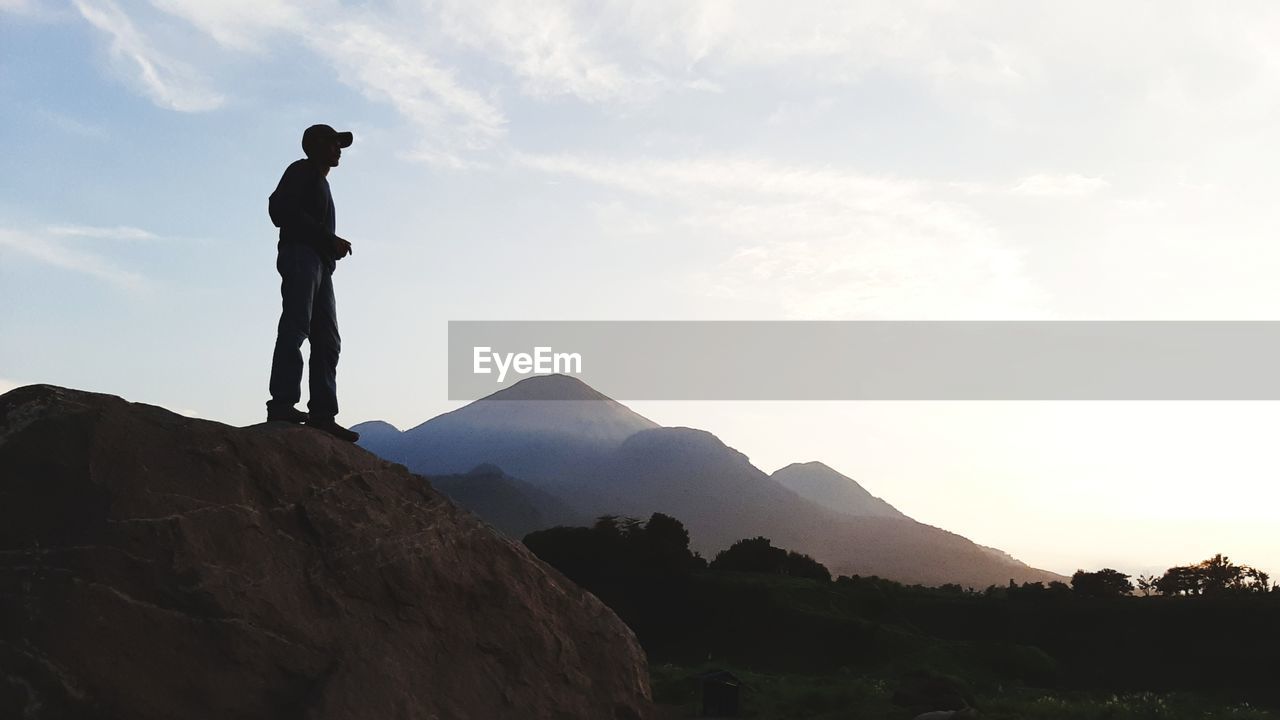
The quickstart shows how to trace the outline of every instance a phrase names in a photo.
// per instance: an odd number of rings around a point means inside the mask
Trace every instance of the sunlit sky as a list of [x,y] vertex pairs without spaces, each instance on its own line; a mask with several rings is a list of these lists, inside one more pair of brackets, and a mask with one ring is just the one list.
[[[0,390],[37,381],[107,392],[238,425],[261,421],[279,297],[266,199],[312,122],[353,130],[357,139],[331,176],[339,230],[356,248],[335,275],[344,344],[339,380],[342,422],[381,418],[406,428],[458,405],[445,400],[445,330],[450,319],[1280,319],[1280,7],[1272,3],[778,2],[663,0],[629,2],[176,0],[0,0]],[[631,406],[660,423],[709,429],[769,472],[792,461],[823,460],[913,516],[1059,573],[1110,566],[1138,574],[1222,554],[1280,575],[1280,410],[1275,403],[644,403]]]

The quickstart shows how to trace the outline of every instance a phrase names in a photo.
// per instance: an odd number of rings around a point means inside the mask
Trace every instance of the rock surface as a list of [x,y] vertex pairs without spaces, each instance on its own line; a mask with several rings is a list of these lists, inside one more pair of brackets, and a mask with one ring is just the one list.
[[28,386],[0,396],[0,718],[96,719],[257,718],[339,719],[643,718],[650,712],[646,660],[632,633],[609,609],[518,545],[506,540],[438,495],[421,477],[313,430],[278,423],[236,429],[108,396],[47,386]]

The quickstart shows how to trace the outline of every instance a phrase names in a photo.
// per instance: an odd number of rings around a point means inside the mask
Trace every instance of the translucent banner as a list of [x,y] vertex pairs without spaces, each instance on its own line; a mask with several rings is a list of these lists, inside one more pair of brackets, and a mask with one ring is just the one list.
[[623,400],[1280,400],[1280,321],[450,321],[448,333],[448,384],[450,400],[470,400],[486,396],[534,375],[561,374],[576,377],[606,395]]

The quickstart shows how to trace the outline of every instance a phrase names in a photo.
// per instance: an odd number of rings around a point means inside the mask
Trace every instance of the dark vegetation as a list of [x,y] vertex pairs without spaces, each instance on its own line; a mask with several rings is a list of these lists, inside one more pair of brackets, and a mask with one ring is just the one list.
[[[529,534],[524,543],[538,556],[598,596],[633,628],[655,668],[655,694],[688,700],[685,678],[697,669],[733,668],[761,688],[786,677],[784,697],[805,692],[835,707],[857,705],[870,714],[910,677],[944,677],[973,692],[987,715],[1004,706],[1009,717],[1040,717],[1036,709],[1066,703],[1044,717],[1184,717],[1184,713],[1146,711],[1176,698],[1185,707],[1235,708],[1221,717],[1268,717],[1242,703],[1275,708],[1280,705],[1280,593],[1263,573],[1220,556],[1133,583],[1127,575],[1110,569],[1076,573],[1070,583],[1032,583],[985,588],[907,586],[878,577],[836,577],[811,558],[773,546],[766,537],[743,539],[707,561],[688,550],[688,534],[679,520],[657,513],[647,521],[614,516],[601,517],[592,528],[559,527]],[[817,710],[794,717],[827,717]]]

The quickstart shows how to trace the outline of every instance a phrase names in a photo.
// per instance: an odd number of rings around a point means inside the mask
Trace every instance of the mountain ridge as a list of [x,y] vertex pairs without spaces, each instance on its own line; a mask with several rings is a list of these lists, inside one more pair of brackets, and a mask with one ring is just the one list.
[[[400,435],[390,458],[426,475],[458,474],[486,462],[563,500],[585,515],[622,514],[643,517],[658,511],[680,519],[690,531],[691,546],[708,556],[742,538],[763,535],[783,546],[812,555],[837,573],[881,576],[909,583],[939,584],[956,582],[973,586],[1066,579],[1060,575],[1030,567],[1006,555],[980,547],[956,533],[918,523],[827,466],[820,466],[844,481],[851,496],[864,501],[863,512],[851,514],[807,498],[751,464],[749,458],[706,430],[661,426],[577,381],[567,382],[560,376],[535,376],[447,414],[435,417]],[[578,393],[567,399],[552,399],[559,387]],[[574,428],[599,425],[586,438],[576,434]],[[534,399],[504,402],[505,396]]]

